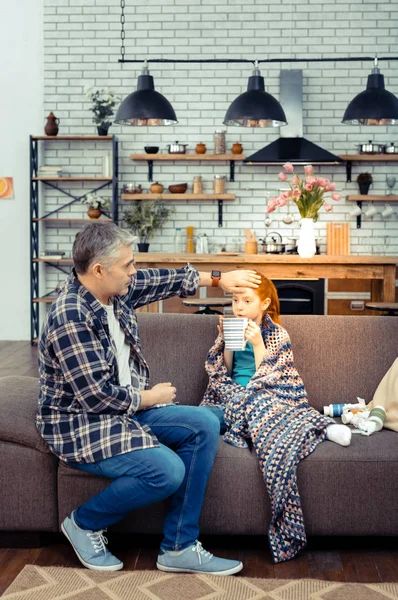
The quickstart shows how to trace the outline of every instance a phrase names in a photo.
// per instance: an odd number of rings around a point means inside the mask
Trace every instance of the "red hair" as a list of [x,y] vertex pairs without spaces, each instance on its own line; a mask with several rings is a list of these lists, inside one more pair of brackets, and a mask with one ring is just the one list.
[[267,278],[262,274],[256,271],[256,274],[261,277],[261,282],[258,288],[254,289],[254,290],[263,303],[268,297],[270,299],[270,303],[268,307],[264,312],[262,318],[262,323],[266,324],[264,317],[265,313],[269,315],[273,322],[280,325],[280,305],[277,291],[272,281]]

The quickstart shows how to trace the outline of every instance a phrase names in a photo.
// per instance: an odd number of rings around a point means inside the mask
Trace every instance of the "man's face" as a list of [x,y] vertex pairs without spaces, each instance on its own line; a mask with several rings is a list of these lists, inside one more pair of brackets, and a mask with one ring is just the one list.
[[123,295],[127,294],[131,281],[132,276],[136,274],[137,271],[134,265],[134,254],[131,246],[121,246],[118,259],[117,257],[111,265],[111,266],[104,268],[103,281],[104,290],[109,296],[118,295]]

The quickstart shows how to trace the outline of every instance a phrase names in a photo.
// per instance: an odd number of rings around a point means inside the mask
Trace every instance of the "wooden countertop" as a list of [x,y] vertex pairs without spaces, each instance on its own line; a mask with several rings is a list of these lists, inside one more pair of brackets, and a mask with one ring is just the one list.
[[157,253],[153,252],[143,253],[135,253],[135,259],[137,263],[168,263],[171,265],[185,263],[189,262],[193,264],[227,264],[243,266],[246,264],[288,264],[292,265],[299,264],[309,264],[319,265],[323,264],[356,265],[398,265],[398,256],[377,256],[373,255],[369,256],[356,255],[342,256],[334,256],[323,254],[315,256],[309,259],[304,259],[297,255],[281,254],[256,254],[256,255],[240,253],[236,255],[232,256],[228,254],[217,254]]
[[398,263],[398,256],[370,256],[352,255],[346,256],[316,255],[309,259],[304,259],[297,255],[277,254],[261,254],[251,255],[242,253],[232,256],[228,254],[211,254],[155,253],[136,253],[135,258],[138,267],[174,268],[183,267],[188,261],[199,270],[207,272],[217,267],[223,271],[232,270],[236,268],[246,268],[256,270],[273,279],[303,279],[307,278],[348,279],[367,279],[372,281],[371,288],[371,301],[376,302],[393,302],[395,298],[396,270]]

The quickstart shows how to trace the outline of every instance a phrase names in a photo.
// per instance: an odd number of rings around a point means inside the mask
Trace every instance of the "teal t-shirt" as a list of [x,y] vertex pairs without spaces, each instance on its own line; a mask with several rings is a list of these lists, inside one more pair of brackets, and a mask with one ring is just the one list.
[[231,377],[236,382],[245,387],[246,387],[249,381],[255,373],[255,365],[254,350],[251,343],[247,342],[245,350],[241,351],[234,351]]

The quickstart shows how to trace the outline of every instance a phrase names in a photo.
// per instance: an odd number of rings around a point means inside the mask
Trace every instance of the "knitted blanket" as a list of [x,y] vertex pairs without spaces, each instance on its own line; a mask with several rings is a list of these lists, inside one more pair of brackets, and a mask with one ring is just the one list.
[[232,380],[225,366],[223,358],[224,342],[220,335],[207,355],[206,368],[210,380],[201,404],[223,407],[228,430],[223,439],[228,443],[245,449],[248,445],[246,439],[251,438],[271,501],[272,515],[268,533],[269,542],[274,563],[292,559],[307,543],[296,473],[298,463],[310,454],[326,436],[325,428],[334,423],[333,419],[324,416],[309,406],[303,382],[294,365],[292,347],[288,333],[284,328],[275,324],[266,314],[266,326],[262,325],[261,330],[267,354],[246,388]]

